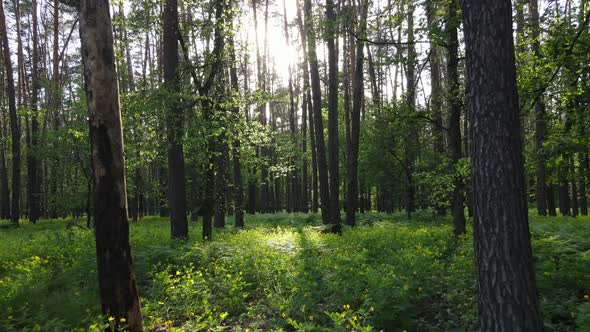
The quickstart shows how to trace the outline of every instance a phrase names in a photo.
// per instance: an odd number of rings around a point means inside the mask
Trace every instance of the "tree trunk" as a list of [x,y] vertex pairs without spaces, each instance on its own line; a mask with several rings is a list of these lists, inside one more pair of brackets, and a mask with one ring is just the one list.
[[524,178],[524,165],[517,91],[511,4],[509,0],[496,1],[488,0],[463,0],[463,8],[468,69],[469,105],[471,109],[473,129],[474,242],[478,284],[480,327],[481,331],[543,331],[534,273]]
[[[356,212],[358,209],[359,183],[358,178],[358,163],[360,135],[360,115],[363,102],[364,84],[363,85],[364,41],[361,39],[356,39],[356,53],[354,57],[355,62],[354,73],[352,99],[352,107],[350,115],[350,140],[349,151],[347,151],[347,159],[346,163],[347,169],[347,179],[346,184],[347,190],[346,201],[347,199],[346,218],[346,223],[350,226],[354,226],[356,222]],[[369,5],[369,1],[363,0],[359,8],[360,21],[358,27],[357,34],[363,38],[367,35],[367,18]]]
[[32,69],[31,73],[32,79],[31,104],[31,143],[27,158],[28,172],[28,190],[29,218],[30,222],[34,224],[39,219],[40,211],[40,172],[38,154],[39,131],[38,114],[38,102],[39,84],[38,69],[39,59],[38,38],[37,1],[33,0],[31,9],[32,13],[32,31],[33,29],[32,40],[33,47],[32,54]]
[[569,161],[570,167],[570,175],[572,179],[572,200],[571,198],[572,204],[572,216],[576,216],[579,214],[578,203],[578,190],[577,185],[575,180],[576,178],[574,162],[574,156],[572,156]]
[[581,215],[586,216],[588,215],[587,187],[587,175],[590,168],[587,150],[583,151],[585,152],[580,153],[579,160],[579,167],[578,171],[579,183],[580,207],[580,211]]
[[[408,28],[407,26],[408,36],[408,48],[406,82],[407,86],[406,103],[412,113],[416,112],[416,79],[415,75],[417,56],[414,41],[414,6],[411,2],[408,7],[407,14]],[[406,197],[406,208],[409,219],[411,217],[411,213],[415,212],[416,207],[415,200],[415,189],[413,176],[415,163],[417,156],[418,130],[413,128],[409,134],[409,138],[406,143],[405,154],[405,163],[407,180]]]
[[321,198],[320,203],[322,214],[322,222],[325,224],[330,224],[332,220],[331,216],[330,199],[330,192],[328,174],[328,168],[325,149],[325,143],[322,116],[322,101],[318,61],[316,51],[316,40],[312,14],[312,5],[311,0],[304,0],[304,6],[305,20],[304,24],[307,35],[307,49],[311,81],[311,85],[313,104],[313,115],[317,156],[320,194]]
[[330,219],[330,223],[334,225],[333,232],[337,233],[341,233],[340,218],[339,190],[340,185],[339,166],[339,146],[338,123],[338,55],[335,43],[338,28],[336,18],[333,0],[326,0],[326,29],[328,53],[328,156],[329,165]]
[[566,156],[563,156],[563,160],[559,162],[558,171],[559,189],[558,187],[559,195],[559,207],[560,213],[564,216],[570,216],[570,201],[569,192],[568,173],[569,163]]
[[[439,50],[435,38],[435,36],[431,35],[430,40],[430,55],[429,59],[430,63],[431,88],[430,105],[430,110],[435,124],[432,126],[434,147],[434,151],[440,154],[443,154],[445,149],[444,144],[442,109],[443,97],[443,90],[441,80],[441,69]],[[434,26],[436,18],[437,7],[435,1],[431,0],[427,0],[426,5],[427,20],[431,32],[429,33],[433,34]],[[455,24],[455,34],[457,29]],[[444,214],[442,210],[438,212]]]
[[458,174],[456,169],[462,157],[461,123],[462,95],[461,97],[458,69],[458,50],[459,46],[457,28],[459,24],[459,19],[457,15],[459,4],[458,0],[451,0],[449,4],[448,11],[447,28],[449,57],[447,67],[447,73],[449,88],[448,94],[450,111],[448,136],[449,134],[449,149],[451,160],[451,171],[454,176],[453,184],[452,205],[452,213],[454,229],[454,234],[459,235],[466,233],[464,206],[464,190],[465,192],[464,180],[460,174]]
[[[234,226],[237,228],[244,228],[244,193],[242,181],[241,166],[240,137],[239,126],[235,126],[235,132],[233,134],[235,138],[233,142],[232,158],[233,166],[234,198]],[[229,39],[230,44],[229,49],[231,58],[230,65],[230,80],[233,98],[239,97],[239,85],[236,64],[236,59],[234,37],[233,34]],[[240,124],[240,111],[239,104],[234,102],[232,109],[233,121]],[[231,17],[229,22],[230,26],[230,31],[233,31],[233,17]]]
[[170,212],[171,230],[171,237],[183,239],[188,237],[188,225],[186,213],[185,168],[183,148],[183,127],[184,117],[183,110],[176,94],[180,91],[178,70],[179,66],[178,55],[178,17],[177,0],[166,0],[164,5],[163,20],[163,33],[164,83],[166,88],[172,95],[168,101],[167,120],[168,154],[168,173],[169,177],[168,188],[168,200]]
[[[536,171],[536,200],[538,215],[547,216],[546,170],[545,161],[543,154],[543,145],[545,138],[545,113],[546,113],[544,100],[541,94],[537,100],[534,107],[535,111],[535,149]],[[540,51],[540,26],[538,4],[538,0],[530,0],[529,4],[531,31],[532,48],[536,58],[540,59],[542,55]]]
[[141,311],[133,268],[128,226],[124,150],[120,109],[114,57],[112,28],[108,0],[81,0],[79,6],[82,54],[92,150],[92,160],[95,189],[94,194],[95,232],[100,294],[103,314],[114,317],[115,330],[143,331]]
[[8,102],[12,143],[12,189],[11,222],[15,225],[19,226],[20,208],[20,183],[21,167],[20,163],[21,159],[20,143],[21,135],[20,126],[16,106],[16,101],[15,86],[7,32],[7,30],[3,5],[0,0],[0,26],[1,42],[3,50],[4,64],[6,74]]
[[547,202],[548,214],[551,216],[556,216],[557,214],[556,212],[555,195],[554,193],[555,189],[553,185],[548,185],[546,189],[547,197]]

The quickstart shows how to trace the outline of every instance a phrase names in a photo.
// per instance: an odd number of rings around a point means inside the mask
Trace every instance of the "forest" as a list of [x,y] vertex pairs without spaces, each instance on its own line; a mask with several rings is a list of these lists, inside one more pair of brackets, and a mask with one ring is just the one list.
[[587,206],[590,177],[590,0],[0,0],[0,331],[590,331],[590,219]]

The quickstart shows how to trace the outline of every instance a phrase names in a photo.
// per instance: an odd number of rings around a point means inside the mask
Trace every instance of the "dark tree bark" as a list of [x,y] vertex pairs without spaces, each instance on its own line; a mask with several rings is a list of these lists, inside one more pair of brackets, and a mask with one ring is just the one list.
[[560,213],[564,216],[570,216],[570,199],[569,192],[568,173],[569,163],[566,156],[564,156],[558,167],[558,174],[559,186],[558,190],[559,194],[558,198],[559,200],[559,207]]
[[[312,176],[311,191],[312,197],[311,211],[315,214],[318,210],[318,191],[317,168],[317,162],[313,113],[310,82],[308,54],[307,49],[307,36],[303,21],[303,17],[301,11],[300,0],[297,0],[297,21],[300,34],[302,48],[304,52],[302,65],[303,69],[303,112],[307,111],[309,127],[310,147],[312,159],[311,161],[312,167]],[[307,151],[304,147],[304,156]],[[304,142],[306,146],[305,136],[304,134]]]
[[[445,148],[443,130],[442,106],[443,100],[443,91],[441,79],[441,68],[439,50],[437,45],[436,36],[430,36],[430,55],[429,59],[430,65],[431,87],[430,106],[430,110],[435,124],[432,126],[433,136],[433,143],[434,151],[443,155]],[[436,15],[437,9],[436,2],[432,0],[426,0],[426,7],[427,19],[431,35],[435,29],[434,25],[437,18]]]
[[170,212],[171,230],[171,238],[188,238],[188,225],[186,213],[185,166],[183,148],[183,131],[184,113],[176,94],[180,91],[179,83],[178,36],[178,17],[177,0],[166,0],[164,4],[163,19],[163,35],[164,83],[170,95],[167,116],[168,160],[168,173],[169,177],[168,188],[168,200]]
[[326,0],[326,19],[327,17],[326,27],[328,54],[328,151],[329,171],[330,213],[330,223],[334,225],[333,232],[337,233],[341,233],[340,218],[339,190],[340,185],[339,166],[339,147],[338,124],[338,55],[335,43],[338,28],[333,0]]
[[[542,94],[536,102],[534,107],[535,111],[535,147],[536,169],[536,200],[538,215],[547,216],[546,169],[545,162],[542,149],[545,138],[545,115],[546,111]],[[541,58],[540,45],[540,26],[538,4],[538,0],[530,0],[529,5],[531,30],[532,48],[536,58]]]
[[[350,226],[354,226],[356,222],[356,212],[358,208],[359,185],[358,178],[358,163],[360,132],[360,118],[361,110],[364,98],[363,97],[364,86],[363,82],[364,42],[362,38],[356,39],[356,53],[354,57],[354,73],[352,99],[352,107],[350,115],[350,143],[348,146],[346,165],[347,171],[346,187],[347,191],[346,200],[346,223]],[[367,19],[369,2],[364,0],[359,8],[360,19],[357,34],[365,37],[367,28]]]
[[34,224],[39,219],[40,213],[40,185],[41,183],[38,153],[39,133],[38,110],[39,76],[39,72],[38,68],[39,62],[38,35],[37,1],[33,0],[31,9],[32,13],[32,40],[32,69],[31,74],[32,78],[31,105],[31,143],[27,158],[28,172],[28,192],[29,218],[30,222]]
[[519,105],[517,93],[514,45],[512,31],[512,10],[510,0],[463,0],[463,8],[468,69],[469,105],[472,114],[473,146],[474,236],[474,242],[478,284],[480,327],[481,331],[542,331],[543,327],[536,288],[529,229],[524,177],[524,160],[519,117]]
[[4,11],[2,1],[0,1],[0,34],[4,60],[4,66],[6,73],[8,104],[10,119],[10,124],[12,140],[12,191],[11,214],[11,222],[15,225],[19,226],[20,208],[20,196],[21,158],[20,142],[21,136],[20,126],[16,108],[16,100],[15,87],[11,57]]
[[302,120],[301,127],[302,143],[301,147],[302,151],[302,193],[300,211],[304,213],[309,213],[309,181],[308,176],[307,139],[307,95],[305,90],[302,95]]
[[459,22],[457,15],[459,4],[459,0],[451,0],[448,7],[447,31],[448,39],[447,41],[449,53],[447,68],[447,74],[449,86],[449,93],[448,91],[450,112],[448,133],[449,137],[449,149],[451,160],[451,170],[454,175],[454,187],[452,197],[452,212],[454,231],[456,235],[464,234],[466,231],[464,207],[464,193],[465,191],[464,180],[461,175],[457,174],[456,168],[462,157],[461,124],[462,95],[461,97],[458,69],[458,50],[459,46],[457,29]]
[[[129,234],[125,177],[125,165],[121,118],[114,56],[112,27],[108,0],[81,0],[79,4],[80,24],[80,35],[82,47],[82,54],[92,150],[92,161],[94,177],[94,194],[95,232],[100,294],[103,314],[113,316],[116,330],[123,330],[122,325],[127,325],[126,329],[133,331],[143,331],[142,318],[129,241]],[[126,323],[120,323],[124,317]]]
[[555,195],[555,190],[554,185],[548,185],[546,189],[547,197],[547,207],[549,216],[556,216],[557,214],[556,210]]
[[[233,168],[234,202],[234,226],[237,228],[244,228],[244,191],[242,181],[241,165],[240,142],[240,137],[239,126],[235,126],[234,137],[232,155]],[[233,98],[239,97],[239,86],[236,63],[236,53],[234,40],[234,36],[232,34],[229,40],[230,43],[229,48],[231,60],[230,63],[230,80]],[[233,121],[240,122],[240,109],[238,103],[234,103],[232,109]],[[230,31],[233,31],[233,17],[231,17],[229,22],[230,26]]]
[[[198,91],[199,91],[201,106],[205,120],[212,124],[214,113],[213,105],[214,100],[210,94],[214,85],[217,75],[222,71],[223,59],[222,55],[225,47],[224,36],[225,22],[224,17],[225,9],[225,5],[224,1],[217,1],[215,7],[215,17],[216,15],[214,42],[214,48],[209,60],[212,65],[203,83],[199,83]],[[203,214],[203,222],[202,237],[206,240],[211,240],[212,236],[212,219],[214,214],[215,202],[214,192],[215,182],[214,166],[215,162],[215,150],[216,138],[210,131],[208,138],[208,154],[209,162],[206,168],[206,182],[204,195]]]
[[[406,74],[407,93],[406,94],[406,104],[412,113],[416,112],[416,77],[415,73],[416,69],[417,56],[414,41],[414,4],[409,2],[407,13],[407,19],[408,25],[407,29],[408,37],[407,65]],[[406,209],[409,219],[416,208],[415,198],[414,169],[417,156],[418,142],[418,130],[411,130],[409,137],[406,142],[405,153],[405,164],[407,181],[406,192]]]
[[569,161],[570,167],[570,175],[572,179],[572,200],[571,198],[572,206],[572,216],[576,216],[579,214],[578,201],[578,190],[577,185],[575,180],[576,178],[575,174],[576,175],[574,163],[574,157],[572,156]]
[[[52,69],[51,109],[52,124],[54,132],[58,130],[60,125],[59,115],[59,111],[61,103],[61,84],[59,70],[59,26],[59,0],[54,0],[53,5],[53,14],[54,18],[53,25],[54,32],[53,30]],[[57,196],[59,166],[60,162],[58,158],[54,158],[50,163],[52,176],[49,180],[49,192],[52,198],[56,198]],[[56,203],[53,203],[48,212],[50,217],[55,218],[57,215]],[[91,182],[91,177],[87,180]]]
[[304,0],[304,8],[305,20],[304,25],[307,36],[307,54],[308,56],[313,104],[313,115],[318,168],[319,186],[321,199],[320,204],[322,215],[322,220],[324,224],[331,224],[330,193],[328,174],[328,168],[325,149],[325,143],[322,118],[322,101],[318,61],[316,51],[316,40],[312,14],[312,5],[311,0]]
[[579,180],[580,209],[581,215],[586,216],[588,215],[587,187],[587,175],[590,168],[587,150],[580,153],[579,160],[579,168],[578,172]]

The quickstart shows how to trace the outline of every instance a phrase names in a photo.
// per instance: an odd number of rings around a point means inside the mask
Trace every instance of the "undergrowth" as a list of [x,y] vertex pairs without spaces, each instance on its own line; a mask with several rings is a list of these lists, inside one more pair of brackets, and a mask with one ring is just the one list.
[[[283,214],[247,216],[247,229],[238,231],[230,227],[215,232],[213,242],[203,243],[200,239],[200,224],[191,223],[190,241],[170,241],[168,220],[149,216],[131,225],[131,240],[145,323],[149,330],[232,330],[379,331],[477,330],[477,302],[471,234],[455,239],[448,219],[433,219],[429,213],[418,214],[410,223],[403,215],[359,214],[359,227],[345,230],[342,236],[322,234],[318,214]],[[93,232],[76,227],[65,229],[69,220],[44,220],[35,225],[27,225],[14,229],[0,229],[0,331],[25,331],[104,330],[113,321],[100,316]],[[563,331],[590,330],[590,219],[586,217],[570,218],[531,218],[533,248],[541,305],[547,330]]]

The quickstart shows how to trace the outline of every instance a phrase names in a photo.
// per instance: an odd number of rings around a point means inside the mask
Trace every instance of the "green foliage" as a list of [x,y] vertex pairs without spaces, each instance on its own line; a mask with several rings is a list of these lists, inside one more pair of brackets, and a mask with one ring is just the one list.
[[[402,215],[359,214],[359,227],[345,230],[342,236],[321,233],[319,215],[287,214],[249,216],[246,230],[217,230],[212,242],[202,243],[199,227],[192,227],[189,242],[170,241],[168,221],[149,216],[131,226],[132,247],[146,326],[150,329],[167,327],[173,330],[273,330],[326,331],[424,330],[477,329],[477,300],[471,234],[456,239],[447,220],[434,221],[419,215],[409,224]],[[33,225],[1,230],[3,240],[0,245],[0,330],[12,331],[103,330],[113,323],[112,318],[100,316],[93,235],[91,231],[78,228],[66,229],[66,221],[45,220]],[[562,331],[587,328],[590,321],[589,292],[590,278],[589,253],[590,223],[588,218],[531,218],[534,255],[542,309],[548,330]]]

